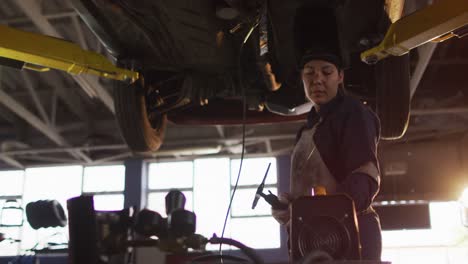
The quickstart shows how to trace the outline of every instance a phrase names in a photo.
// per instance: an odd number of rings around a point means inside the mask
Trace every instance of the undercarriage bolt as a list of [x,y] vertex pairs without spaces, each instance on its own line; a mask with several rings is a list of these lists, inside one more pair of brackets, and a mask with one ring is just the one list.
[[371,55],[366,57],[364,58],[366,59],[364,59],[367,64],[376,64],[378,62],[378,58],[377,55]]

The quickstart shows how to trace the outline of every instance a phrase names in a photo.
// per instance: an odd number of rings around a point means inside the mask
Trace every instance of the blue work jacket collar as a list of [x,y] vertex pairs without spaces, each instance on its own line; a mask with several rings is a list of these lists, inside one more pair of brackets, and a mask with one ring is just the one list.
[[307,127],[310,128],[312,127],[320,121],[326,118],[330,112],[332,112],[335,107],[341,102],[344,96],[343,91],[339,88],[336,96],[331,100],[325,104],[320,106],[320,110],[317,112],[315,108],[316,107],[312,107],[307,117]]

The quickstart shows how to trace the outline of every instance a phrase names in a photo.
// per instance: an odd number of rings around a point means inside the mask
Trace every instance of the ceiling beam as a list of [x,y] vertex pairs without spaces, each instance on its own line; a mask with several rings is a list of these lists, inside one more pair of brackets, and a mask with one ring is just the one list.
[[10,89],[15,91],[18,90],[18,86],[16,81],[14,77],[12,76],[17,76],[18,70],[16,69],[11,68],[7,67],[0,67],[0,83],[2,86],[3,87],[7,87]]
[[78,17],[75,16],[71,17],[71,18],[73,26],[77,34],[78,42],[80,45],[82,49],[88,50],[89,48],[87,43],[85,37],[82,26]]
[[[66,18],[69,17],[78,16],[78,15],[75,10],[66,10],[68,11],[63,11],[55,13],[47,14],[43,14],[44,17],[49,20],[56,19]],[[29,22],[31,22],[30,18],[26,16],[22,16],[24,17],[17,17],[5,19],[0,19],[0,24],[10,24],[8,25],[17,24],[21,24]]]
[[0,117],[1,117],[10,123],[15,124],[15,126],[18,121],[19,120],[17,116],[12,113],[11,111],[0,105]]
[[57,93],[57,89],[55,88],[53,88],[53,92],[51,100],[50,121],[52,126],[54,127],[56,126],[57,108],[58,98]]
[[[242,139],[242,135],[235,136],[227,138],[222,139],[209,137],[201,138],[195,136],[188,138],[171,138],[173,139],[166,138],[162,148],[170,148],[180,146],[194,145],[194,141],[198,145],[213,143],[230,145],[237,144],[241,143]],[[266,140],[294,140],[296,137],[296,133],[287,134],[263,133],[258,133],[254,135],[246,135],[245,142],[249,144],[253,142],[257,143],[262,142]]]
[[23,169],[26,167],[23,165],[18,161],[6,155],[0,154],[0,160],[1,160],[7,164],[11,166],[16,168]]
[[16,155],[37,154],[41,154],[60,153],[72,151],[86,151],[109,150],[128,150],[128,146],[126,145],[120,144],[117,144],[113,145],[105,145],[95,146],[73,147],[68,147],[52,148],[32,149],[18,150],[6,151],[1,154],[10,155]]
[[134,156],[133,155],[133,153],[128,151],[126,152],[114,155],[108,156],[108,157],[96,160],[95,159],[91,165],[100,165],[100,164],[108,162],[122,159],[130,157]]
[[[66,147],[70,146],[63,137],[53,128],[49,126],[38,118],[12,97],[0,89],[0,103],[1,103],[22,118],[32,126],[41,132],[51,140],[60,146]],[[86,155],[81,151],[70,151],[69,153],[74,157],[83,160],[87,162],[93,161]]]
[[69,110],[83,121],[88,122],[89,120],[89,116],[82,101],[80,96],[78,95],[78,91],[73,90],[71,86],[70,88],[66,83],[61,76],[55,72],[45,73],[41,75],[50,86],[55,89],[59,98],[63,101]]
[[25,155],[21,157],[22,160],[26,160],[43,162],[54,163],[65,163],[63,164],[75,163],[76,161],[77,160],[61,158],[56,157],[52,157],[41,155]]
[[89,90],[87,91],[92,90],[97,97],[101,100],[106,107],[111,113],[115,114],[114,102],[113,98],[110,94],[99,82],[98,77],[89,75],[85,76],[86,75],[74,75],[70,76],[86,91],[86,89]]
[[33,100],[33,102],[40,115],[41,116],[43,121],[45,121],[46,124],[50,124],[50,120],[45,110],[37,93],[36,92],[34,85],[29,75],[25,72],[21,72],[26,87]]
[[[41,32],[47,35],[59,38],[64,40],[64,38],[42,14],[37,0],[19,0],[15,2],[22,11],[28,16]],[[94,91],[97,96],[112,113],[115,113],[113,99],[109,92],[98,81],[98,79],[90,78],[90,76],[80,76],[72,75],[72,78],[84,89],[87,94],[90,94],[90,91]]]
[[[13,135],[18,139],[22,140],[24,139],[26,123],[16,115],[13,112],[2,105],[0,105],[0,117],[4,118],[7,121],[12,124],[15,129]],[[7,77],[7,74],[3,74],[5,69],[0,67],[0,89],[4,89],[3,85],[4,83],[5,77]],[[2,133],[3,133],[7,134],[7,130],[3,128],[1,129]]]

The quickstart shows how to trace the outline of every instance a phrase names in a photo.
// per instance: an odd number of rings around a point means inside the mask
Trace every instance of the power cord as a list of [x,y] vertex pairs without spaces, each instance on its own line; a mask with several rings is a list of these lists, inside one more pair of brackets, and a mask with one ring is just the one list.
[[245,151],[245,144],[246,112],[246,104],[247,106],[245,87],[243,81],[242,71],[241,64],[241,56],[245,43],[247,42],[255,28],[259,25],[259,17],[252,26],[249,31],[246,35],[240,47],[238,59],[238,68],[239,84],[241,88],[242,102],[242,147],[240,163],[237,177],[230,200],[226,214],[220,239],[219,254],[221,257],[221,263],[223,263],[222,254],[222,247],[225,230],[227,222],[230,212],[232,205],[233,200],[237,189],[242,169]]

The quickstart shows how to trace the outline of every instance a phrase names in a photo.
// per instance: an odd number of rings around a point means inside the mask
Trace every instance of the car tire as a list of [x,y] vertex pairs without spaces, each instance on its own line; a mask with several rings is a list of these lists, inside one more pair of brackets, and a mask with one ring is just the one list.
[[144,86],[139,80],[131,84],[118,83],[114,89],[113,93],[116,118],[118,122],[122,136],[131,150],[135,152],[153,152],[159,149],[163,141],[165,130],[167,123],[167,118],[165,114],[158,114],[152,113],[150,118],[147,111]]
[[381,123],[381,138],[387,140],[392,140],[400,138],[405,134],[409,123],[410,111],[410,69],[409,54],[401,56],[391,56],[379,62],[375,65],[376,93],[376,111]]

